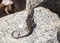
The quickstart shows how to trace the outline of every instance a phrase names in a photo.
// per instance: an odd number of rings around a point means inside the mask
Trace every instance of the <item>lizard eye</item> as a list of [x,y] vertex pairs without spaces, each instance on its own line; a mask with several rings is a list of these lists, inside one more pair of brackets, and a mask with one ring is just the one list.
[[0,0],[0,4],[2,1],[3,0]]

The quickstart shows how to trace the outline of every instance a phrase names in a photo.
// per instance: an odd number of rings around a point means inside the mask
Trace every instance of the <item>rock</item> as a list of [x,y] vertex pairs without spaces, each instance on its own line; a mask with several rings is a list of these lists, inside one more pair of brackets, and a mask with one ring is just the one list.
[[5,17],[0,18],[0,25],[1,23],[0,28],[0,43],[58,43],[56,33],[57,32],[56,28],[57,30],[56,26],[57,28],[59,24],[59,19],[57,15],[58,14],[53,13],[49,10],[45,8],[41,7],[37,7],[39,8],[35,8],[34,11],[34,20],[36,24],[36,27],[31,35],[27,37],[16,39],[14,39],[11,35],[11,33],[15,30],[20,30],[21,31],[21,35],[23,35],[29,32],[26,31],[26,18],[28,14],[28,12],[27,11],[23,11],[15,13],[11,15],[9,15]]
[[[34,20],[36,24],[36,27],[31,35],[27,37],[16,39],[14,39],[11,35],[11,33],[15,30],[17,30],[21,32],[21,35],[23,35],[29,32],[27,31],[26,26],[27,28],[26,24],[26,20],[28,13],[28,11],[25,11],[17,12],[13,14],[0,18],[0,25],[1,23],[0,28],[0,43],[58,43],[57,38],[57,31],[60,29],[58,29],[60,25],[60,23],[59,25],[60,21],[57,14],[54,13],[50,11],[50,10],[43,7],[37,7],[39,8],[35,8],[34,11]],[[26,9],[29,9],[31,6],[33,8],[34,7],[41,3],[43,0],[28,0],[26,4]],[[15,35],[19,33],[17,32],[16,32]]]
[[[39,7],[35,9],[35,14],[34,15],[35,21],[37,24],[35,31],[37,33],[37,37],[39,37],[39,41],[37,38],[38,42],[35,43],[59,43],[57,41],[57,37],[56,32],[57,34],[57,28],[56,28],[59,24],[59,20],[58,16],[54,13],[53,13],[49,10],[42,7]],[[37,29],[37,30],[36,31],[36,29]],[[41,40],[41,41],[40,42],[40,40]]]
[[26,9],[29,9],[31,6],[31,8],[35,7],[40,4],[40,3],[44,1],[45,0],[27,0],[26,3]]

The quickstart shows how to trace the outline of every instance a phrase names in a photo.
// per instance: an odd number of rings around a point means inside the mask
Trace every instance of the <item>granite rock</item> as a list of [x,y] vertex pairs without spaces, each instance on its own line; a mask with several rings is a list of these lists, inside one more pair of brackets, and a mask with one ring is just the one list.
[[[28,13],[29,12],[25,10],[20,12],[17,12],[13,14],[0,18],[0,43],[58,43],[57,38],[57,34],[56,36],[60,23],[59,25],[60,21],[57,14],[56,14],[52,12],[48,9],[43,7],[38,7],[34,9],[34,20],[36,24],[36,27],[31,35],[27,37],[16,39],[14,39],[11,35],[11,34],[14,30],[18,30],[22,33],[20,34],[23,35],[29,32],[27,31],[26,26],[27,28],[26,24],[26,20]],[[28,0],[26,4],[26,9],[29,9],[31,7],[35,7],[36,6],[41,2],[44,0]],[[15,34],[17,34],[16,32]],[[33,6],[31,6],[31,5],[32,5]]]
[[[1,23],[0,28],[0,43],[58,43],[56,34],[57,30],[56,26],[57,27],[59,27],[59,20],[58,15],[52,12],[48,9],[41,7],[37,7],[39,8],[35,8],[34,11],[34,20],[36,24],[36,27],[31,35],[27,37],[16,39],[14,39],[11,35],[11,33],[15,30],[20,30],[21,31],[21,35],[28,33],[26,30],[26,26],[27,28],[26,24],[26,20],[28,13],[28,11],[23,11],[12,14],[4,17],[0,18],[0,25]],[[16,34],[17,34],[17,33],[16,32]]]

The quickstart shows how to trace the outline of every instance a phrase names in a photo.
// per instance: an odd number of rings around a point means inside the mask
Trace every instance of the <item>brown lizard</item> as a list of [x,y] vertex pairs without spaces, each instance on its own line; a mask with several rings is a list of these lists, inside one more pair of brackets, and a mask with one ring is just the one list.
[[22,36],[18,36],[21,34],[19,33],[17,37],[14,37],[14,32],[18,30],[13,31],[12,33],[12,37],[16,39],[17,39],[29,36],[31,34],[32,34],[33,31],[36,26],[36,23],[34,21],[34,16],[33,18],[34,14],[34,10],[32,9],[27,10],[29,11],[28,14],[26,21],[27,25],[27,28],[25,28],[29,31],[26,35]]

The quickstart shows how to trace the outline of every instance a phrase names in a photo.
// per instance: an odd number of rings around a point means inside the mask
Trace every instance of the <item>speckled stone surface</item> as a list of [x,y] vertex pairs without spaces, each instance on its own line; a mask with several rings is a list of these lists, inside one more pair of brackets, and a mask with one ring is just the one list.
[[[24,37],[25,38],[15,39],[11,36],[11,34],[14,30],[19,30],[21,32],[21,35],[27,34],[26,33],[28,33],[26,29],[27,26],[26,26],[26,19],[28,14],[28,11],[21,11],[21,12],[19,12],[0,18],[0,43],[58,43],[58,41],[57,41],[57,36],[56,36],[56,33],[58,29],[60,24],[60,21],[58,17],[58,15],[52,12],[50,10],[43,7],[39,7],[34,9],[34,20],[36,24],[36,28],[34,30],[33,33],[29,36],[28,37]],[[27,1],[27,8],[29,8],[31,6],[28,4],[29,3],[29,1],[31,1],[32,3],[30,3],[32,6],[35,6],[38,5],[39,3],[36,3],[42,1],[42,0],[39,0],[37,1],[37,0],[29,0]],[[33,2],[35,2],[33,3]],[[34,5],[35,4],[35,5]],[[17,34],[17,33],[16,34]]]
[[[12,31],[16,30],[17,29],[17,30],[23,31],[23,33],[22,34],[25,34],[26,30],[23,29],[26,28],[26,23],[25,20],[26,20],[27,14],[28,14],[27,11],[16,12],[18,13],[13,14],[5,17],[0,18],[0,23],[1,25],[0,25],[0,43],[59,43],[57,42],[56,32],[58,32],[56,31],[57,28],[56,28],[58,26],[59,23],[59,19],[58,17],[57,14],[53,13],[47,9],[46,9],[42,7],[39,7],[34,9],[34,20],[36,24],[36,27],[31,35],[27,37],[21,38],[20,39],[14,39],[14,38],[12,38],[11,33],[12,33]],[[21,27],[21,24],[23,24],[23,26]],[[23,28],[21,29],[21,28]],[[44,11],[43,11],[44,10]],[[21,28],[20,27],[21,27]]]
[[[39,40],[35,43],[58,43],[56,37],[57,37],[56,34],[57,30],[56,29],[58,28],[56,28],[59,24],[59,19],[57,15],[53,13],[52,14],[49,10],[42,7],[39,7],[35,9],[35,15],[34,13],[35,19],[36,24],[37,22],[37,26],[35,30],[37,34],[37,35],[39,38]],[[37,30],[36,31],[36,29],[37,29]]]
[[38,5],[45,0],[26,0],[26,9],[29,9],[31,7],[32,8]]

